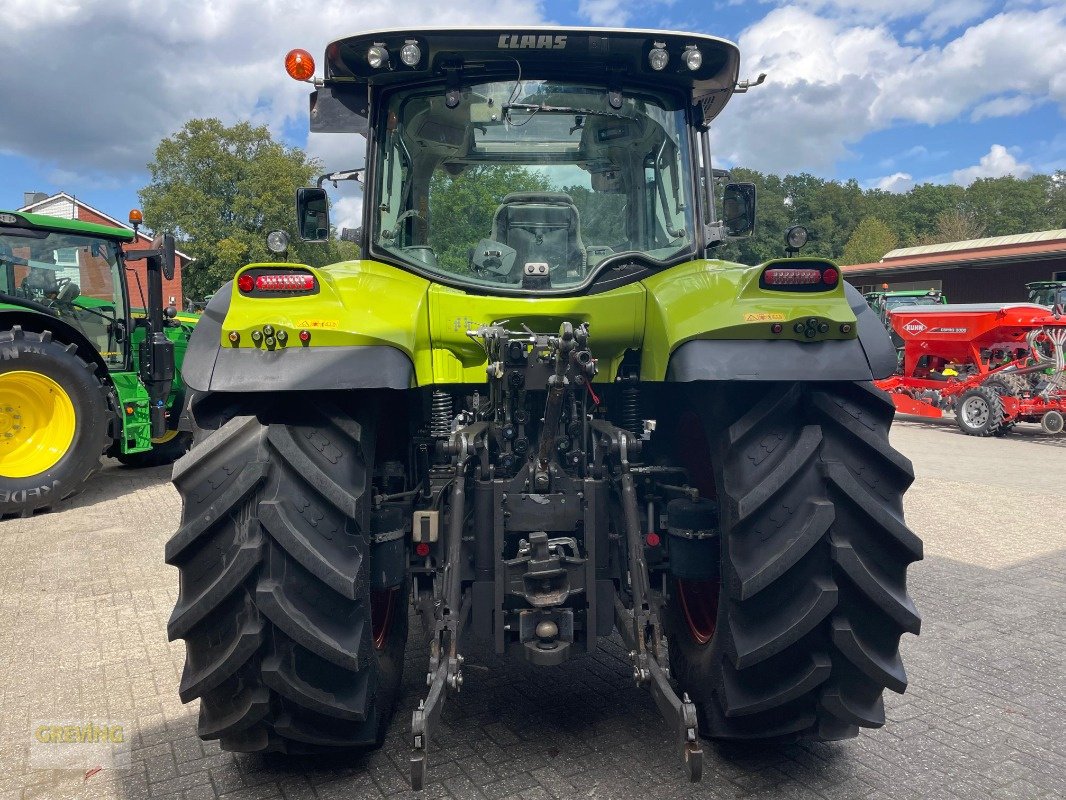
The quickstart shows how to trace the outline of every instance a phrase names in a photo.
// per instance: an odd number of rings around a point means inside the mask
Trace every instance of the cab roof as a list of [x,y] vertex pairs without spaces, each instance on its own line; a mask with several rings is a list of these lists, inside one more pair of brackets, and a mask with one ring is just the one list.
[[[0,210],[0,234],[5,228],[14,227],[29,227],[53,231],[102,237],[125,242],[131,242],[134,238],[134,231],[126,229],[75,220],[69,220],[47,215],[22,212]],[[15,221],[6,221],[9,217],[14,217]]]
[[[327,45],[324,68],[326,85],[361,83],[376,87],[437,80],[477,81],[517,79],[520,66],[523,77],[552,80],[587,80],[623,89],[628,85],[679,90],[689,94],[693,104],[703,104],[704,119],[709,121],[721,111],[736,87],[739,71],[739,49],[733,42],[703,34],[652,30],[530,26],[526,27],[418,28],[371,31],[340,39]],[[662,71],[652,70],[647,56],[654,47],[664,47],[670,58]],[[368,52],[375,44],[387,48],[389,60],[376,70],[367,61]],[[409,42],[418,45],[421,59],[411,67],[401,62],[400,51]],[[702,64],[693,72],[682,62],[682,53],[693,46],[701,52]]]

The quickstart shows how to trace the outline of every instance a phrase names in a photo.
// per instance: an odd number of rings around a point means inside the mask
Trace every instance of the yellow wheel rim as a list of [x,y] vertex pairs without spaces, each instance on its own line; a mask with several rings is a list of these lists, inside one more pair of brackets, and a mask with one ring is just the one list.
[[0,478],[25,478],[45,472],[59,462],[71,447],[76,429],[76,418],[74,406],[67,392],[55,381],[43,374],[29,371],[14,371],[0,374]]
[[156,445],[167,443],[176,437],[180,431],[177,430],[169,430],[161,437],[151,439],[152,443]]

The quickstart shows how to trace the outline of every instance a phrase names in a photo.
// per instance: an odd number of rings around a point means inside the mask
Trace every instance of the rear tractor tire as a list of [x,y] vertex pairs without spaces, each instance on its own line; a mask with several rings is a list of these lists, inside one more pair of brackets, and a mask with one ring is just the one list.
[[[299,408],[233,417],[208,434],[175,466],[174,481],[183,500],[182,525],[166,546],[166,561],[180,570],[179,599],[167,627],[170,639],[184,638],[187,656],[179,691],[183,703],[200,698],[198,735],[205,740],[218,740],[223,750],[246,752],[319,753],[381,746],[399,691],[407,632],[406,584],[403,571],[392,570],[391,587],[372,583],[384,571],[372,567],[371,529],[381,521],[371,511],[375,413],[347,413],[325,402],[304,399]],[[384,537],[402,548],[402,538]]]
[[25,517],[51,509],[56,503],[76,493],[100,466],[102,453],[111,443],[110,427],[116,418],[105,386],[97,372],[97,365],[83,360],[77,354],[75,345],[54,340],[50,331],[38,333],[16,326],[0,333],[0,518],[11,516]]
[[[759,397],[726,396],[717,411],[711,402],[701,414],[718,493],[720,565],[702,575],[670,579],[664,617],[672,675],[696,704],[701,735],[718,740],[795,739],[837,740],[856,736],[860,727],[880,727],[885,721],[882,690],[904,691],[908,683],[898,649],[902,633],[919,634],[920,618],[906,591],[906,566],[922,557],[922,543],[903,521],[902,496],[914,478],[910,462],[890,446],[887,434],[895,411],[888,396],[867,384],[773,384]],[[716,421],[738,408],[749,409],[729,426]]]
[[957,424],[962,431],[969,435],[984,437],[998,435],[1004,426],[1005,412],[1001,396],[995,388],[983,385],[969,390],[962,394],[956,404],[955,411]]

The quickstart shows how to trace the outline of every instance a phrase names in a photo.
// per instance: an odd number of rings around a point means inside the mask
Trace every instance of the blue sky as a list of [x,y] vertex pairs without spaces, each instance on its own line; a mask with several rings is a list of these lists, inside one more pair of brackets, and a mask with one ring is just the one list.
[[[306,134],[306,87],[289,81],[281,68],[284,52],[299,45],[318,55],[329,39],[377,27],[442,24],[557,24],[686,29],[719,35],[741,43],[743,77],[768,72],[766,84],[734,100],[719,119],[715,135],[716,161],[782,173],[804,171],[901,192],[920,181],[967,183],[979,177],[1066,170],[1066,4],[1060,0],[801,0],[792,4],[767,0],[475,0],[450,5],[418,0],[403,3],[337,0],[215,0],[163,0],[149,5],[136,0],[6,0],[4,79],[0,88],[0,208],[18,207],[24,191],[67,191],[116,216],[123,217],[147,179],[145,166],[157,142],[193,116],[218,116],[228,123],[243,119],[266,124],[287,142],[307,148],[331,169],[362,163],[362,139]],[[355,213],[358,197],[342,198],[339,217]]]

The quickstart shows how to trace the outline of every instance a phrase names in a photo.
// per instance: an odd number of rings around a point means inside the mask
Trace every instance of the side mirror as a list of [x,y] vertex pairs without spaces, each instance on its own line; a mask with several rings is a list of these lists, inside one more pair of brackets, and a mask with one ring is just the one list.
[[152,249],[157,250],[161,252],[161,266],[164,277],[168,280],[173,279],[175,271],[175,265],[176,261],[175,252],[175,241],[173,235],[169,233],[160,233],[155,235],[152,244]]
[[302,241],[321,242],[328,241],[330,228],[328,204],[328,199],[324,189],[313,187],[297,188],[296,201],[297,227]]
[[722,222],[724,226],[726,236],[733,238],[743,238],[752,236],[755,228],[756,186],[752,183],[728,183],[724,189]]

